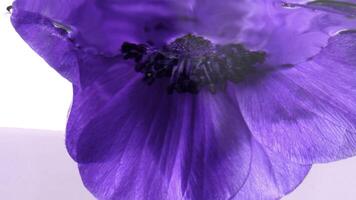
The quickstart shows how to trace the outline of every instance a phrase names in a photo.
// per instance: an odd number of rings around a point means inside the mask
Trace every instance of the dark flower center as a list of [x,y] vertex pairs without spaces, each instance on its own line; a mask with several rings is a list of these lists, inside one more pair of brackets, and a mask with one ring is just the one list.
[[178,38],[172,42],[160,48],[154,48],[144,44],[137,44],[125,42],[122,46],[121,51],[125,59],[130,59],[135,61],[135,70],[144,74],[143,80],[150,85],[154,83],[156,79],[169,78],[169,84],[167,88],[168,93],[178,92],[179,93],[198,93],[202,88],[207,87],[212,92],[216,92],[216,89],[223,88],[228,80],[236,83],[243,80],[247,76],[255,71],[255,65],[264,62],[265,56],[264,52],[249,51],[242,44],[237,44],[215,45],[208,40],[202,37],[189,34],[182,37]]

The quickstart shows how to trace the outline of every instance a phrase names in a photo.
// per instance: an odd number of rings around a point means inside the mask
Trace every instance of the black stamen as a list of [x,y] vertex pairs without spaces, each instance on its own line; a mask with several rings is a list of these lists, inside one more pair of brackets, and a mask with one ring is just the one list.
[[131,43],[126,42],[122,44],[121,50],[125,59],[133,59],[137,62],[139,62],[142,58],[145,53],[146,55],[146,47],[143,45],[138,45]]
[[181,93],[190,93],[194,94],[198,93],[201,88],[206,87],[214,94],[219,88],[223,88],[227,81],[231,81],[236,83],[243,80],[248,75],[255,71],[255,65],[259,63],[263,63],[266,56],[264,52],[260,52],[250,51],[240,44],[214,45],[208,40],[201,37],[188,34],[159,49],[154,49],[142,44],[136,44],[125,42],[122,46],[121,51],[123,55],[124,59],[131,59],[135,61],[135,70],[144,74],[143,80],[150,85],[154,83],[155,79],[167,77],[171,80],[166,90],[170,94],[174,92]]
[[11,11],[13,7],[12,5],[8,6],[7,5],[6,9],[8,12],[12,12]]

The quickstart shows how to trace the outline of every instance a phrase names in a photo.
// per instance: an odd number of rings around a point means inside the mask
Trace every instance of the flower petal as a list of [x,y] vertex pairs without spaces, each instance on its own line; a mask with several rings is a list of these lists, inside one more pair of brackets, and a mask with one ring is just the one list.
[[72,39],[77,45],[108,55],[114,55],[118,54],[122,43],[126,41],[138,43],[146,43],[160,45],[166,42],[174,36],[190,33],[192,31],[187,31],[186,26],[191,27],[191,13],[189,5],[190,0],[179,1],[163,0],[123,0],[117,1],[103,0],[99,1],[91,0],[87,0],[73,1],[75,2],[63,0],[59,1],[61,3],[53,3],[47,0],[37,0],[34,2],[27,0],[17,0],[14,6],[18,9],[30,11],[66,25],[73,30]]
[[253,78],[239,85],[235,92],[243,115],[252,133],[259,142],[268,147],[297,162],[304,163],[326,162],[356,155],[356,61],[355,57],[356,49],[356,31],[348,31],[339,34],[329,40],[328,46],[309,62],[298,65],[291,68]]
[[[99,199],[206,199],[227,199],[236,194],[245,181],[249,170],[251,153],[249,132],[240,115],[237,106],[233,104],[226,94],[213,95],[208,92],[201,92],[197,96],[180,94],[167,95],[163,85],[158,83],[148,86],[140,80],[134,80],[117,93],[100,111],[80,130],[68,132],[67,139],[73,141],[67,143],[73,157],[78,162],[83,181],[86,187]],[[93,113],[84,111],[84,115]],[[69,121],[76,120],[72,116]],[[76,117],[86,117],[81,114]],[[82,110],[91,108],[82,107]]]
[[180,25],[190,19],[188,6],[185,1],[158,0],[127,0],[117,1],[103,0],[101,1],[87,1],[80,7],[74,11],[67,21],[76,28],[78,34],[76,38],[77,42],[89,45],[101,52],[109,54],[116,54],[124,41],[139,43],[147,43],[159,46],[165,43],[174,36],[182,34],[181,30],[185,28]]
[[251,169],[247,180],[243,187],[239,192],[233,199],[240,200],[255,200],[259,199],[268,200],[274,200],[279,199],[295,189],[304,179],[311,167],[310,165],[302,165],[294,163],[269,150],[263,148],[258,142],[253,139],[251,143],[252,143],[252,158]]
[[29,12],[31,13],[35,13],[42,16],[46,18],[49,18],[58,21],[64,21],[70,16],[72,12],[83,4],[89,0],[77,0],[73,1],[69,0],[59,0],[55,1],[47,0],[17,0],[13,2],[13,7],[16,9]]
[[225,1],[223,4],[215,1],[201,0],[184,0],[180,1],[162,0],[123,0],[117,1],[103,0],[99,1],[89,0],[82,0],[73,2],[64,0],[56,1],[59,3],[52,3],[47,0],[37,0],[33,1],[25,0],[17,0],[15,4],[17,8],[39,14],[49,19],[54,20],[72,28],[74,32],[73,39],[77,44],[85,47],[94,49],[105,54],[115,55],[123,42],[126,41],[138,43],[146,43],[159,46],[176,37],[191,33],[215,39],[218,43],[235,41],[242,26],[244,17],[248,15],[251,5],[245,0],[236,1],[232,0]]
[[61,24],[55,24],[54,21],[39,14],[18,9],[15,6],[11,19],[16,30],[25,41],[58,72],[78,87],[82,87],[86,86],[98,77],[118,61],[118,58],[113,57],[111,58],[98,55],[76,47],[70,39],[66,30],[62,27],[57,27]]
[[338,31],[351,28],[356,28],[356,21],[345,14],[332,12],[327,10],[317,10],[303,4],[288,3],[294,1],[290,0],[282,3],[281,1],[257,1],[252,7],[254,11],[245,19],[241,33],[240,41],[247,45],[251,49],[263,50],[267,52],[267,58],[266,62],[271,65],[276,65],[297,64],[305,61],[319,52],[322,48],[326,46],[328,38],[333,35]]
[[193,28],[193,32],[199,35],[207,37],[213,40],[217,43],[236,43],[241,32],[244,26],[245,18],[250,15],[254,4],[252,4],[248,1],[244,0],[224,0],[223,3],[221,1],[201,0],[195,0],[192,9],[193,14],[195,21]]
[[[317,3],[323,1],[313,1],[305,4],[289,3],[282,3],[278,1],[265,1],[227,0],[222,3],[217,1],[197,0],[174,1],[168,0],[128,0],[116,1],[104,0],[100,1],[88,0],[71,1],[61,0],[54,3],[47,0],[17,0],[14,5],[16,9],[35,13],[48,19],[59,23],[71,29],[71,40],[78,46],[89,51],[110,56],[117,55],[123,42],[147,43],[153,45],[160,46],[177,37],[190,33],[197,34],[208,38],[217,43],[243,43],[253,50],[262,50],[267,52],[267,62],[272,65],[291,64],[302,62],[314,55],[326,44],[328,38],[336,32],[344,29],[356,27],[356,22],[350,16],[354,10],[346,8],[353,7],[352,3],[345,4],[339,3]],[[293,9],[289,9],[287,5],[293,5]]]
[[95,117],[97,113],[101,111],[112,99],[116,94],[124,90],[128,90],[132,87],[132,83],[136,81],[140,78],[140,75],[135,72],[130,64],[122,62],[120,62],[108,70],[94,82],[85,88],[83,89],[76,87],[72,88],[74,89],[73,100],[67,125],[66,129],[67,135],[71,136],[66,138],[66,143],[67,149],[70,155],[75,159],[77,154],[76,150],[75,145],[78,141],[80,135],[76,133],[81,131],[89,122],[89,121]]

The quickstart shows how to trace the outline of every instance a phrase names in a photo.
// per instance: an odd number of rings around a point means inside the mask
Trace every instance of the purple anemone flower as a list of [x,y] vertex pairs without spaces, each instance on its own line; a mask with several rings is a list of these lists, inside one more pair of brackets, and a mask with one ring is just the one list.
[[282,2],[273,0],[66,0],[15,0],[12,11],[12,23],[22,38],[60,74],[73,83],[74,98],[67,126],[66,144],[70,155],[78,164],[83,183],[94,196],[102,200],[275,200],[292,191],[304,178],[313,163],[328,162],[356,155],[356,49],[356,2],[352,0],[342,2],[321,0],[307,2],[299,0]]

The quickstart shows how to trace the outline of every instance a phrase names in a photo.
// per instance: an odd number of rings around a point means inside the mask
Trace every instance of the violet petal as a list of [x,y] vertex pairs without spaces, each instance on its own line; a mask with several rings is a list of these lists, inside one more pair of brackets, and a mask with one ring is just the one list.
[[264,74],[239,85],[235,93],[245,120],[255,138],[264,145],[297,162],[304,163],[326,162],[345,158],[356,154],[356,107],[355,103],[356,73],[356,60],[354,56],[356,52],[356,32],[348,31],[339,34],[329,40],[329,45],[310,61],[287,69],[268,74]]

